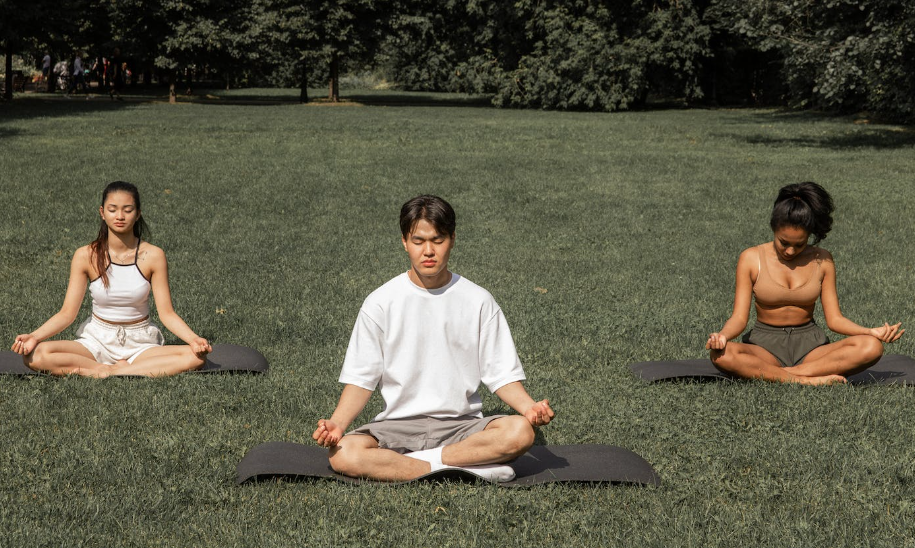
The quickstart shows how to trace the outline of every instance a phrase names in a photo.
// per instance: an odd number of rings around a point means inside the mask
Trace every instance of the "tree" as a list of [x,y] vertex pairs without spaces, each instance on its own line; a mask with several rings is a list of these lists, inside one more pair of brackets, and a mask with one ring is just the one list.
[[915,121],[915,4],[907,0],[758,0],[750,3],[737,0],[716,0],[708,13],[733,35],[762,52],[776,52],[782,59],[782,74],[788,88],[789,101],[795,106],[821,108],[838,111],[870,109],[904,120]]
[[394,3],[382,0],[260,0],[262,4],[263,29],[268,29],[275,61],[298,64],[301,68],[301,99],[307,103],[308,65],[315,62],[325,63],[329,67],[328,98],[332,101],[339,101],[339,76],[346,63],[357,63],[371,58],[387,27]]
[[493,102],[499,106],[592,110],[615,110],[643,103],[651,90],[693,98],[702,96],[698,81],[701,60],[708,54],[709,29],[692,0],[647,1],[579,0],[519,0],[513,3],[441,2],[415,0],[416,11],[397,20],[395,37],[386,43],[385,54],[391,72],[412,88],[457,90],[493,94]]
[[[42,57],[45,50],[55,57],[67,58],[72,52],[73,44],[77,42],[78,24],[67,14],[78,13],[87,8],[87,0],[0,0],[0,39],[5,55],[5,87],[3,95],[6,100],[12,100],[12,55],[16,53],[24,53]],[[53,84],[49,83],[49,90],[53,90]],[[49,82],[53,82],[53,78],[49,76]]]
[[102,0],[110,20],[111,46],[115,45],[128,55],[165,71],[168,75],[170,103],[177,102],[176,83],[179,71],[191,68],[213,67],[227,73],[244,62],[248,51],[257,51],[253,46],[257,32],[256,25],[258,18],[253,16],[256,5],[242,0]]

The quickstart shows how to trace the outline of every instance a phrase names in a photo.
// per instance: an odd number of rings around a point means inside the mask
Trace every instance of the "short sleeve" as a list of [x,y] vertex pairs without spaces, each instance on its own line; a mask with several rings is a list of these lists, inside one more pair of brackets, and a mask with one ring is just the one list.
[[384,333],[380,326],[361,310],[356,321],[346,353],[341,373],[338,382],[354,385],[369,390],[374,390],[381,379],[384,367],[383,344]]
[[510,332],[508,324],[501,310],[497,309],[495,315],[481,328],[480,341],[480,355],[479,359],[481,379],[488,389],[493,393],[503,386],[512,382],[525,380],[525,375]]

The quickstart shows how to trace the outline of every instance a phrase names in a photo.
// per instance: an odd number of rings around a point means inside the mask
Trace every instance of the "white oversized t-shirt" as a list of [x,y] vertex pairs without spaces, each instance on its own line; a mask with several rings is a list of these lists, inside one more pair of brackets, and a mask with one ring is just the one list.
[[525,376],[503,313],[489,292],[457,274],[442,288],[427,290],[414,284],[405,273],[389,281],[368,296],[359,312],[346,354],[339,381],[369,390],[379,387],[386,406],[374,420],[427,416],[449,418],[470,415],[481,417],[482,404],[478,389],[482,381],[492,393],[510,382],[525,380]]

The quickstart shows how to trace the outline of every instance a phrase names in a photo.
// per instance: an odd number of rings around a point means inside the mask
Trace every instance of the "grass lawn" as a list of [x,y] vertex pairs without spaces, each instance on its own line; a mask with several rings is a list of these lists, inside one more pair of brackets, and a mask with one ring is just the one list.
[[[627,363],[651,359],[701,357],[708,332],[718,330],[731,311],[735,260],[742,249],[767,240],[769,210],[780,185],[813,179],[829,189],[838,205],[834,230],[822,244],[836,256],[842,311],[861,325],[900,321],[912,328],[915,315],[915,188],[915,130],[908,128],[765,110],[672,110],[605,115],[489,109],[473,97],[359,94],[363,106],[331,108],[293,104],[158,103],[22,98],[0,107],[0,338],[7,349],[17,334],[38,328],[62,303],[72,251],[95,237],[99,194],[106,183],[120,178],[138,184],[154,242],[168,252],[175,307],[195,331],[215,342],[258,347],[272,363],[266,376],[182,376],[165,379],[0,378],[0,546],[741,546],[915,546],[915,389],[900,387],[799,387],[750,382],[644,385],[628,374]],[[550,486],[518,491],[464,484],[354,487],[327,482],[272,482],[234,486],[234,467],[249,447],[271,440],[308,443],[316,420],[331,413],[341,389],[336,380],[358,307],[369,292],[408,267],[396,224],[400,205],[411,196],[428,192],[445,196],[459,213],[453,269],[491,291],[506,313],[535,398],[550,397],[559,417],[539,435],[538,444],[608,443],[633,449],[654,465],[664,481],[659,488]],[[914,332],[887,350],[915,356]],[[484,396],[486,413],[505,411],[494,397]],[[359,421],[368,420],[381,406],[376,396]]]

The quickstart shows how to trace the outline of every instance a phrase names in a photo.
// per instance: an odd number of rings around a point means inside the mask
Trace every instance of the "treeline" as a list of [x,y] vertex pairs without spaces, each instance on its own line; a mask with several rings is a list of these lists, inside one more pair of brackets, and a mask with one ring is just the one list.
[[717,104],[777,104],[842,112],[869,110],[898,120],[915,121],[915,1],[899,0],[516,0],[508,2],[469,0],[0,0],[0,38],[6,53],[39,58],[47,51],[64,58],[76,50],[102,55],[118,46],[138,74],[156,73],[172,82],[190,70],[235,85],[299,86],[306,101],[308,84],[328,82],[329,96],[335,100],[341,72],[370,70],[409,90],[459,91],[492,95],[494,104],[507,107],[609,111],[638,107],[651,97]]

